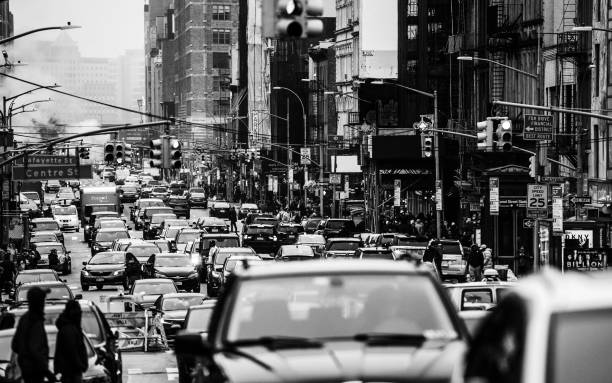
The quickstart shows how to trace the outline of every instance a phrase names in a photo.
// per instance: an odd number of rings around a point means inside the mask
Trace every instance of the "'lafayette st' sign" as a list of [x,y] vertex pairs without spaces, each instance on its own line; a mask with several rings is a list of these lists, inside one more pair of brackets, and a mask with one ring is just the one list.
[[91,165],[79,165],[77,157],[69,156],[45,155],[33,155],[22,158],[16,161],[13,167],[13,180],[36,180],[59,179],[66,179],[89,178],[92,176]]

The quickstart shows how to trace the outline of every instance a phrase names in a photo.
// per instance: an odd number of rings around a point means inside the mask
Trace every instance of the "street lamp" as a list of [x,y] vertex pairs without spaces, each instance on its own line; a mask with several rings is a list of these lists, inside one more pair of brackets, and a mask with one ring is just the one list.
[[[3,96],[2,112],[0,112],[2,119],[2,123],[3,127],[7,127],[9,117],[11,113],[15,99],[24,95],[29,94],[35,91],[42,89],[52,89],[60,87],[60,85],[54,84],[49,86],[39,86],[11,97],[7,97]],[[10,106],[7,114],[7,105],[8,101],[12,101]]]
[[612,32],[612,29],[602,28],[590,26],[574,26],[571,31],[576,32],[586,32],[597,31]]
[[[440,156],[439,145],[438,120],[438,94],[435,90],[431,93],[412,88],[401,84],[389,82],[385,82],[381,79],[370,82],[370,84],[377,85],[392,85],[417,94],[433,99],[434,107],[434,113],[433,122],[434,132],[435,168],[435,185],[436,189],[444,190],[443,189],[440,171]],[[438,207],[436,209],[436,232],[437,238],[441,238],[442,209],[438,209]],[[374,208],[377,216],[378,205]],[[442,204],[440,200],[438,206]]]
[[56,26],[39,28],[24,32],[20,34],[9,37],[2,40],[0,40],[0,45],[2,45],[15,40],[24,36],[43,31],[50,30],[64,30],[82,28],[79,26],[75,26],[68,22],[67,25],[61,26]]
[[504,64],[496,61],[485,58],[468,56],[458,56],[456,60],[463,61],[481,61],[488,62],[495,65],[500,66],[512,71],[523,74],[532,78],[537,81],[540,77],[536,74],[530,73]]

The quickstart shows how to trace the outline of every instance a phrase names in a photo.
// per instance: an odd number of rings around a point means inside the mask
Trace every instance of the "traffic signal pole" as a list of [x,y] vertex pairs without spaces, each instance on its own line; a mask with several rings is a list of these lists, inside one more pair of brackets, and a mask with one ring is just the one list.
[[441,225],[443,218],[443,195],[444,197],[443,188],[443,184],[441,178],[441,166],[439,145],[440,139],[439,140],[438,111],[438,93],[434,89],[433,93],[434,111],[434,121],[433,125],[435,130],[434,133],[435,167],[435,186],[441,188],[441,193],[442,199],[436,207],[436,236],[438,239],[441,238]]

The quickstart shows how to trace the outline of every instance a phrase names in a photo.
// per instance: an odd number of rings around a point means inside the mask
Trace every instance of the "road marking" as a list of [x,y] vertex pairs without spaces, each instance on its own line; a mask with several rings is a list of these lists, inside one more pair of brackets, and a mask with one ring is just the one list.
[[141,374],[143,373],[142,369],[138,368],[131,368],[133,369],[128,369],[128,375],[136,375]]
[[166,368],[167,376],[168,381],[178,380],[178,368]]

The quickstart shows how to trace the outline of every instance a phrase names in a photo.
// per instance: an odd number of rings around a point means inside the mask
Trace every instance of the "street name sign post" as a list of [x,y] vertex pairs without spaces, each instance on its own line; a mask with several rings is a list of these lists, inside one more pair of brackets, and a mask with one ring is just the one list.
[[563,232],[563,196],[562,187],[559,185],[552,185],[551,189],[553,205],[552,213],[553,221],[552,225],[553,231],[553,235],[561,235]]
[[60,179],[83,179],[92,177],[92,169],[91,165],[80,165],[77,156],[45,155],[36,154],[24,157],[15,161],[13,168],[13,180],[37,180]]
[[547,218],[548,214],[548,185],[540,184],[527,184],[527,217],[536,219],[541,218]]
[[489,190],[490,196],[489,194],[490,208],[490,215],[499,215],[499,177],[489,177]]
[[553,141],[553,115],[540,115],[526,114],[524,117],[524,121],[523,140],[548,141]]

